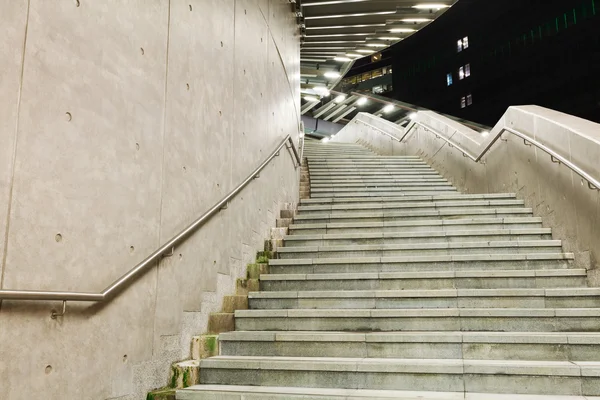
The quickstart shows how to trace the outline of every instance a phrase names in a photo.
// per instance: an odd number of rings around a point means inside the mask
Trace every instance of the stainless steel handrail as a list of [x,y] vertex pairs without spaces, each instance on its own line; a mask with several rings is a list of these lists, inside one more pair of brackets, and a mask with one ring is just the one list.
[[[139,275],[153,265],[155,261],[172,252],[175,246],[195,231],[220,210],[227,206],[230,200],[234,197],[253,180],[259,177],[259,173],[269,164],[272,159],[278,156],[283,147],[289,142],[292,152],[297,163],[296,168],[302,164],[301,160],[295,145],[289,134],[266,159],[240,184],[226,196],[188,226],[152,253],[128,272],[116,280],[100,293],[95,293],[60,291],[9,290],[0,290],[0,300],[25,300],[48,301],[62,301],[101,302],[109,300],[130,283]],[[60,315],[53,312],[53,316]]]
[[582,178],[588,182],[589,189],[594,190],[600,190],[600,182],[581,168],[550,148],[527,135],[510,127],[504,126],[498,133],[478,155],[472,154],[454,142],[449,138],[444,137],[440,132],[429,126],[418,121],[412,121],[405,130],[404,136],[400,139],[401,143],[416,126],[420,126],[427,131],[432,133],[437,137],[445,141],[451,146],[457,148],[463,155],[475,162],[479,162],[489,151],[499,138],[506,132],[513,134],[523,140],[525,145],[532,145],[550,155],[552,161],[566,166]]

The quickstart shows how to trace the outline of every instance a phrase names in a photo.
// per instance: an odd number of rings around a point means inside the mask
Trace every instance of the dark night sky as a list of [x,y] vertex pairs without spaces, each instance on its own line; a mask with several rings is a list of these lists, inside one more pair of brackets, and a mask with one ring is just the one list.
[[[431,25],[388,50],[381,65],[393,64],[394,92],[391,97],[403,101],[492,126],[510,105],[535,104],[600,122],[600,0],[460,0],[457,4]],[[471,68],[471,76],[459,81],[458,68],[468,63]],[[469,36],[469,48],[457,53],[457,40]],[[461,97],[472,94],[473,105],[461,109]],[[449,88],[446,82],[447,73],[452,73],[454,82]],[[374,65],[361,67],[357,65],[356,70],[373,69]]]

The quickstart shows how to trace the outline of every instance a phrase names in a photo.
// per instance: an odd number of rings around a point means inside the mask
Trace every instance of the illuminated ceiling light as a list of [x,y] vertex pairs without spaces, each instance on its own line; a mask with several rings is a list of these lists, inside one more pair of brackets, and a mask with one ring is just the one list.
[[302,77],[311,78],[315,78],[319,75],[314,74],[310,74],[302,73],[299,75]]
[[357,105],[361,106],[366,104],[368,100],[367,98],[363,97],[361,97],[361,98],[357,100]]
[[308,58],[301,58],[300,61],[303,62],[324,62],[328,61],[326,59]]
[[370,34],[368,33],[342,33],[340,34],[328,34],[312,35],[308,35],[305,37],[310,38],[318,38],[333,37],[337,37],[356,36],[366,36]]
[[418,113],[416,112],[411,113],[409,114],[409,118],[412,120],[414,120],[418,117]]
[[366,43],[366,46],[371,47],[386,47],[389,45],[382,43]]
[[385,40],[392,41],[399,40],[402,38],[396,37],[379,37],[376,39],[381,40]]
[[410,23],[420,23],[433,21],[431,19],[423,18],[405,18],[400,20],[400,21]]
[[376,27],[384,27],[386,26],[385,22],[380,24],[368,24],[346,25],[325,26],[307,27],[306,26],[306,30],[312,30],[331,29],[338,29],[355,28]]
[[438,10],[444,8],[448,8],[451,6],[444,4],[421,4],[413,6],[413,8],[418,9],[422,9],[431,10],[433,9]]
[[309,102],[316,102],[320,100],[315,97],[311,96],[304,96],[304,99]]
[[391,104],[390,104],[385,107],[384,106],[383,112],[385,113],[389,113],[393,111],[394,111],[395,107]]
[[328,89],[326,87],[322,86],[314,86],[313,89],[315,92],[322,96],[326,97],[330,95],[330,93]]
[[365,49],[357,49],[356,52],[367,54],[371,54],[375,52],[373,50]]
[[304,132],[300,132],[299,135],[300,138],[303,138],[305,136]]
[[327,138],[324,138],[320,141],[323,143],[328,143],[330,139],[326,137]]
[[409,33],[417,31],[415,30],[417,29],[407,28],[392,28],[388,30],[393,33]]
[[342,75],[339,72],[335,71],[329,71],[322,74],[327,78],[331,78],[333,79],[338,78]]
[[339,103],[343,102],[346,98],[346,96],[342,94],[343,95],[338,95],[334,100],[335,102],[339,104]]
[[482,131],[484,132],[481,132],[481,134],[484,138],[485,137],[489,136],[490,132],[486,131]]
[[362,13],[346,14],[325,15],[305,17],[305,20],[322,19],[344,18],[357,17],[369,16],[380,15],[387,15],[396,14],[396,10],[391,11],[371,12]]
[[324,1],[302,4],[303,7],[318,6],[330,5],[339,4],[352,3],[368,1],[369,0],[332,0],[328,1]]
[[337,61],[342,62],[346,62],[353,61],[349,58],[347,57],[335,57],[334,60]]
[[358,58],[363,57],[363,55],[355,53],[346,53],[346,56],[349,57],[354,57]]

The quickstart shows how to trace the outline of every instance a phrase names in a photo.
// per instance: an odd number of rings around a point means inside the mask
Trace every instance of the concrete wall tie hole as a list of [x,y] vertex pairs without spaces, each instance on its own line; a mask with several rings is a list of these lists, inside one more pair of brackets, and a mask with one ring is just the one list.
[[224,48],[224,44],[223,41],[220,42],[222,48],[223,46]]
[[222,112],[223,111],[219,110],[219,115],[222,116]]
[[179,259],[182,260],[183,259],[183,255],[181,254],[179,254]]
[[185,166],[183,166],[183,171],[186,172],[187,170]]
[[128,357],[126,354],[123,356],[123,363],[127,363]]
[[129,251],[130,249],[130,253],[133,253],[135,250],[134,246],[130,246]]
[[193,5],[189,4],[189,11],[192,11],[192,6]]
[[80,7],[80,0],[75,0],[76,7]]
[[247,13],[247,10],[245,8],[244,12],[246,16]]
[[140,146],[139,143],[136,143],[135,146],[136,146],[136,150],[140,151],[138,150],[140,150]]
[[45,368],[45,374],[48,375],[52,372],[52,368],[53,369],[51,365],[47,365]]
[[57,242],[61,242],[62,240],[62,235],[59,233],[55,235],[55,241]]
[[145,53],[144,49],[142,47],[140,48],[141,54],[142,55],[146,54]]
[[66,119],[69,123],[72,119],[72,114],[70,112],[66,112],[65,115],[66,115]]
[[188,91],[190,90],[190,86],[189,83],[186,83],[186,87]]

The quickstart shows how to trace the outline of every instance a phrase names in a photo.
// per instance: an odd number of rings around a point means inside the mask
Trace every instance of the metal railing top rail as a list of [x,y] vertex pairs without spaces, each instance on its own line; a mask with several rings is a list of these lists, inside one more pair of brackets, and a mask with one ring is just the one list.
[[[287,142],[296,162],[295,168],[301,166],[302,162],[297,149],[290,135],[287,135],[285,139],[281,141],[275,150],[241,183],[222,199],[188,226],[160,247],[122,276],[112,283],[100,293],[61,291],[13,290],[0,290],[0,300],[25,300],[48,301],[63,301],[63,315],[65,310],[66,301],[95,302],[101,302],[109,300],[137,278],[142,273],[154,265],[156,261],[172,252],[175,246],[184,240],[199,228],[215,214],[222,209],[244,188],[252,181],[259,177],[259,173],[278,155]],[[53,317],[61,315],[53,311]]]
[[[477,155],[465,149],[459,144],[452,140],[453,135],[447,137],[436,129],[414,118],[410,120],[409,124],[404,128],[394,125],[394,129],[405,130],[399,138],[381,128],[362,120],[354,119],[354,122],[363,124],[400,143],[404,142],[412,130],[419,126],[423,128],[426,132],[430,132],[440,139],[444,141],[451,147],[455,148],[465,156],[475,162],[480,162],[483,157],[489,152],[492,147],[503,134],[507,132],[522,139],[525,145],[530,146],[534,146],[546,153],[551,157],[552,162],[565,165],[588,183],[588,188],[592,190],[600,190],[600,181],[564,156],[553,150],[547,146],[526,134],[507,126],[502,126]],[[487,135],[492,134],[487,131]]]
[[596,190],[600,190],[600,181],[595,178],[590,174],[564,156],[553,150],[547,146],[526,134],[507,126],[502,126],[494,136],[489,141],[478,154],[474,154],[466,150],[457,143],[452,141],[452,137],[447,137],[435,129],[417,120],[412,120],[405,129],[404,134],[398,141],[402,143],[412,130],[418,126],[422,127],[425,131],[430,132],[439,138],[447,142],[449,146],[456,148],[462,153],[464,157],[468,158],[475,162],[479,162],[486,155],[501,136],[506,132],[518,137],[523,140],[525,146],[534,146],[546,153],[551,157],[552,162],[561,164],[566,166],[582,178],[588,182],[589,189]]

